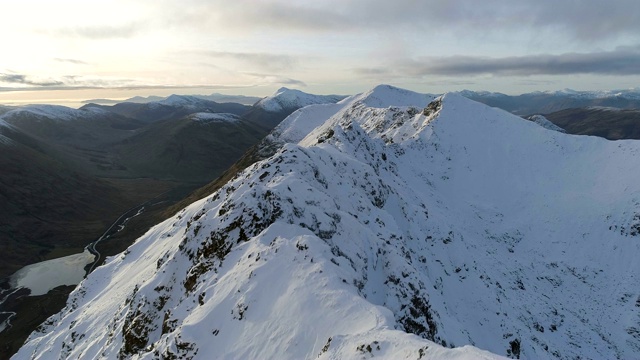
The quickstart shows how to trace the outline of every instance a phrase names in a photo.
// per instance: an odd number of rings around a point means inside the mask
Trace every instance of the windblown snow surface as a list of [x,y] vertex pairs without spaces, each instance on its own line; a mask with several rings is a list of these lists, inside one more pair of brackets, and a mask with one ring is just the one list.
[[[491,359],[505,356],[532,359],[634,359],[640,352],[640,182],[640,143],[563,134],[451,93],[434,100],[425,95],[395,107],[384,99],[404,99],[396,88],[381,86],[333,107],[306,107],[283,123],[297,129],[276,129],[282,134],[294,134],[273,156],[249,167],[217,192],[193,204],[153,228],[126,251],[97,269],[71,294],[66,308],[33,333],[15,359],[97,358],[292,359]],[[307,112],[316,127],[303,126]]]

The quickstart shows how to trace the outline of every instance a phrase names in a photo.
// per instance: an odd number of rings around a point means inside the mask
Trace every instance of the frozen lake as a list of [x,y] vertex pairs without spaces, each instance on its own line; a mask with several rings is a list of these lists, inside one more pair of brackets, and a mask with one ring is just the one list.
[[29,265],[19,270],[11,276],[10,283],[13,288],[19,288],[21,287],[31,289],[31,296],[42,295],[54,288],[63,285],[76,285],[83,280],[85,273],[84,267],[93,261],[95,256],[86,250],[83,253],[71,255],[64,257],[45,261]]

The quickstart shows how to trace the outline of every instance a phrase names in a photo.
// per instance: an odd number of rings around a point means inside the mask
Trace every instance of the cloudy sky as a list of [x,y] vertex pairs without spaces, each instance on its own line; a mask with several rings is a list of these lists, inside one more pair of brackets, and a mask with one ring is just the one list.
[[540,90],[576,89],[580,90],[619,89],[640,86],[640,1],[634,0],[448,0],[316,0],[110,0],[9,0],[2,3],[0,74],[0,103],[75,101],[90,98],[124,98],[136,95],[157,95],[222,92],[232,94],[267,95],[283,85],[314,93],[355,94],[381,82],[420,91],[436,93],[464,89],[498,91],[511,94]]

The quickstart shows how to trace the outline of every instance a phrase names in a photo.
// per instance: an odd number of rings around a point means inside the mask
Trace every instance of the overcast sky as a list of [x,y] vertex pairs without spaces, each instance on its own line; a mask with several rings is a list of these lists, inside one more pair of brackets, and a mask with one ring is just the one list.
[[465,89],[497,91],[512,94],[541,90],[575,89],[579,90],[620,89],[640,86],[640,1],[636,0],[459,0],[453,1],[383,0],[300,1],[294,0],[94,0],[8,0],[2,4],[0,74],[0,102],[47,101],[100,97],[121,98],[137,95],[216,92],[265,96],[283,85],[309,92],[350,94],[363,91],[376,84],[387,83],[419,91],[435,93]]

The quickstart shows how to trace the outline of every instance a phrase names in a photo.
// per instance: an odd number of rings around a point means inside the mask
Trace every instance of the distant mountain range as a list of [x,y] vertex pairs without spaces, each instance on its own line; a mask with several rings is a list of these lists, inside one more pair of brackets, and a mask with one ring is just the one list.
[[599,136],[610,140],[633,139],[640,139],[640,110],[636,109],[621,109],[606,107],[589,107],[585,108],[572,108],[562,110],[545,115],[546,118],[571,134]]
[[552,92],[535,92],[512,96],[493,92],[477,92],[465,90],[457,93],[472,100],[486,104],[493,107],[497,107],[518,115],[546,114],[570,108],[580,108],[596,106],[620,108],[621,109],[640,109],[640,89],[621,90],[611,91],[577,91],[566,89],[567,90]]
[[[246,105],[252,105],[263,98],[258,97],[239,95],[229,95],[217,93],[215,93],[208,95],[191,95],[189,96],[221,103],[236,103]],[[110,105],[127,102],[134,103],[141,103],[158,102],[167,99],[167,97],[155,96],[141,97],[143,96],[136,96],[131,98],[123,100],[103,99],[93,99],[82,101],[85,104],[91,104],[91,103],[103,105]]]

